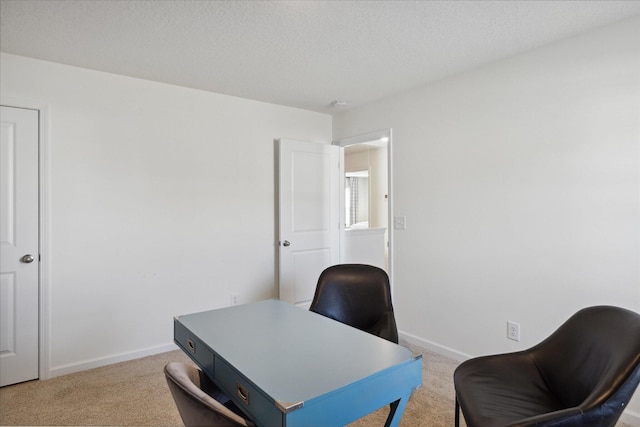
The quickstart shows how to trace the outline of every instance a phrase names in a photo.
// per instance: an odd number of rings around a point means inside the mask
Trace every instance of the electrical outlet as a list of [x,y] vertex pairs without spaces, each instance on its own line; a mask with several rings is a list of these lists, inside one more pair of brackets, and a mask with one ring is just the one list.
[[238,294],[232,294],[230,298],[230,305],[233,306],[237,305],[240,303],[240,299]]
[[507,324],[507,338],[516,341],[520,341],[520,324],[512,321],[508,321]]

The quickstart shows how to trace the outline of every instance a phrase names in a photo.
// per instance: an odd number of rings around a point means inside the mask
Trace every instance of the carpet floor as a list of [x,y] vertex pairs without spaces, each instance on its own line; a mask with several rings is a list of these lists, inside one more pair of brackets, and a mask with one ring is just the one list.
[[[165,364],[172,361],[190,361],[183,352],[178,350],[41,381],[33,381],[0,388],[0,425],[7,426],[168,426],[182,426],[181,420],[165,381],[163,370]],[[458,362],[435,353],[421,349],[413,348],[423,354],[423,385],[412,394],[400,423],[400,427],[448,427],[454,424],[454,392],[452,378],[453,372]],[[389,409],[385,407],[352,423],[350,427],[383,426]],[[632,427],[619,422],[616,427]]]

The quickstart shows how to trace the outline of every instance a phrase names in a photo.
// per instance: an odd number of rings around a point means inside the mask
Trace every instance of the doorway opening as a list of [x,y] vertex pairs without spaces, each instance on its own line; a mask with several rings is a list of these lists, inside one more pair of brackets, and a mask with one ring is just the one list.
[[[380,266],[388,273],[393,290],[393,233],[392,220],[393,216],[392,189],[392,129],[389,128],[337,140],[333,144],[344,148],[344,160],[341,165],[343,195],[340,208],[341,216],[341,259],[346,262],[365,259],[373,261],[367,263]],[[375,261],[380,259],[379,251],[382,251],[383,261]],[[365,256],[365,251],[370,253]]]

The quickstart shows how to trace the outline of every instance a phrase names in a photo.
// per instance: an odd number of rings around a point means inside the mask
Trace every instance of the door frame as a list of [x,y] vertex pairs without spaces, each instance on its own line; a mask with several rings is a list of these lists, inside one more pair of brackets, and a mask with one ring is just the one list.
[[[386,128],[349,137],[334,140],[332,144],[343,148],[351,145],[374,141],[383,139],[387,139],[387,169],[388,221],[387,229],[388,237],[388,273],[392,295],[394,288],[394,255],[393,198],[393,159],[392,128]],[[342,257],[344,234],[344,197],[341,197],[341,220],[340,224],[341,232],[340,238],[341,254]],[[343,161],[341,161],[341,168],[342,190],[344,193],[344,168]]]
[[38,348],[39,356],[38,378],[42,380],[50,378],[50,347],[49,343],[50,331],[50,303],[49,299],[50,279],[50,196],[49,188],[50,180],[50,146],[49,105],[41,101],[19,97],[6,96],[2,95],[0,99],[1,106],[34,110],[38,111],[39,130],[38,134],[38,168],[39,204],[38,211],[39,256],[38,273],[39,279],[38,288],[39,298],[38,307],[39,343]]

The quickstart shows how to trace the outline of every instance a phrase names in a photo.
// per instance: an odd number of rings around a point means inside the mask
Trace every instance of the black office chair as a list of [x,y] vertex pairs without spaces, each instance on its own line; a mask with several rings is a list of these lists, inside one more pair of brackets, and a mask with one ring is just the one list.
[[640,381],[640,314],[625,309],[608,306],[596,306],[578,311],[546,339],[534,347],[520,352],[474,358],[462,363],[454,372],[454,383],[456,394],[455,426],[459,427],[459,414],[461,409],[468,427],[526,426],[584,426],[613,427],[631,398]]
[[179,362],[172,362],[165,365],[164,372],[168,385],[181,417],[186,427],[216,427],[255,426],[252,422],[244,418],[242,413],[222,390],[217,387],[202,371],[194,366]]
[[359,264],[343,264],[329,267],[322,272],[319,278],[313,300],[309,310],[398,344],[398,335],[391,298],[389,279],[385,271],[375,266]]

